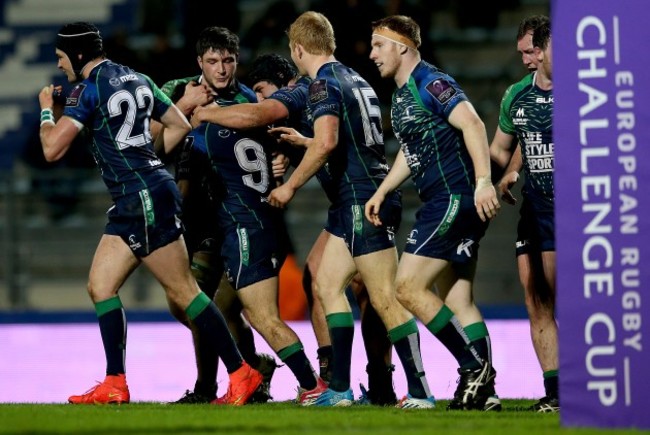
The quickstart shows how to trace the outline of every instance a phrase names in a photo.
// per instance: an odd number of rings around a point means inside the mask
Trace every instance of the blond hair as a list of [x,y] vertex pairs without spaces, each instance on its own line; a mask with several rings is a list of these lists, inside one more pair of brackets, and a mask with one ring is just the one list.
[[296,44],[300,44],[304,48],[307,53],[317,55],[332,55],[336,49],[336,45],[333,27],[329,21],[323,14],[312,11],[308,11],[299,16],[291,25],[288,31],[288,35],[291,48]]

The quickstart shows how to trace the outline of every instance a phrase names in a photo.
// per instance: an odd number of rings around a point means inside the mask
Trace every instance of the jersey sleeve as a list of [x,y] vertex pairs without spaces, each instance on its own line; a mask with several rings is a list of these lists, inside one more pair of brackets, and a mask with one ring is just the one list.
[[428,74],[420,83],[419,90],[419,94],[424,106],[434,113],[442,114],[446,120],[453,110],[460,102],[468,100],[465,94],[456,81],[449,76],[442,74]]
[[315,80],[310,84],[308,102],[314,121],[320,117],[326,115],[332,115],[341,118],[343,99],[341,89],[333,84],[330,80],[323,78]]
[[184,86],[186,84],[185,79],[175,79],[167,82],[160,88],[162,92],[166,95],[171,99],[174,99],[174,95],[176,91],[177,88],[182,85]]
[[173,103],[169,96],[167,96],[148,76],[143,76],[148,82],[152,89],[154,97],[152,116],[153,120],[160,121],[160,119]]
[[96,88],[93,84],[83,81],[74,87],[70,92],[66,99],[63,115],[67,116],[84,125],[88,126],[98,104],[98,96]]
[[500,108],[499,115],[498,124],[501,131],[507,134],[514,136],[516,133],[514,125],[512,119],[510,115],[510,108],[512,101],[512,97],[514,85],[510,85],[505,91],[500,104]]
[[277,100],[285,106],[290,114],[299,113],[307,106],[307,99],[308,95],[305,88],[297,84],[293,84],[282,88],[273,93],[269,98],[270,99]]

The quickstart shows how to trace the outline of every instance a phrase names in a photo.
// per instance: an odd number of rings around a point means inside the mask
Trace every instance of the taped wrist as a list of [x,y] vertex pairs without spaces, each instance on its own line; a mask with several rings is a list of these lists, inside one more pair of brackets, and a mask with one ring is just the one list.
[[492,185],[491,177],[490,175],[486,175],[486,176],[477,177],[476,182],[476,186],[475,190],[477,191],[485,187],[491,187]]
[[40,117],[40,125],[41,127],[46,124],[56,125],[55,124],[53,112],[51,108],[45,108],[41,110]]

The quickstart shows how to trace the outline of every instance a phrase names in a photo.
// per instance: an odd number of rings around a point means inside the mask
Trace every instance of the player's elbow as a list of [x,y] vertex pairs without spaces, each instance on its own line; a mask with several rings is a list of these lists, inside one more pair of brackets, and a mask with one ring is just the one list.
[[50,163],[58,161],[63,155],[63,153],[59,152],[55,152],[51,150],[45,150],[44,148],[44,157],[46,162]]
[[471,118],[468,123],[468,126],[471,130],[479,132],[484,133],[486,132],[486,128],[484,123],[481,118],[477,115],[472,117]]
[[490,158],[499,168],[504,169],[507,165],[510,160],[512,154],[508,151],[498,146],[492,144],[489,149],[490,154]]

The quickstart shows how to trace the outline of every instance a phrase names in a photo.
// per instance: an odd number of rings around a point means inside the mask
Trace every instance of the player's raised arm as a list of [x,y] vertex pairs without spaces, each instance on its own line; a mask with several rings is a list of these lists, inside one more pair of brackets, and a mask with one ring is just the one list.
[[52,84],[44,87],[39,94],[39,101],[41,109],[40,138],[45,159],[49,162],[53,162],[63,157],[79,132],[83,127],[80,123],[73,121],[71,118],[63,117],[57,122],[54,118],[53,108],[54,104],[53,95],[55,88]]

